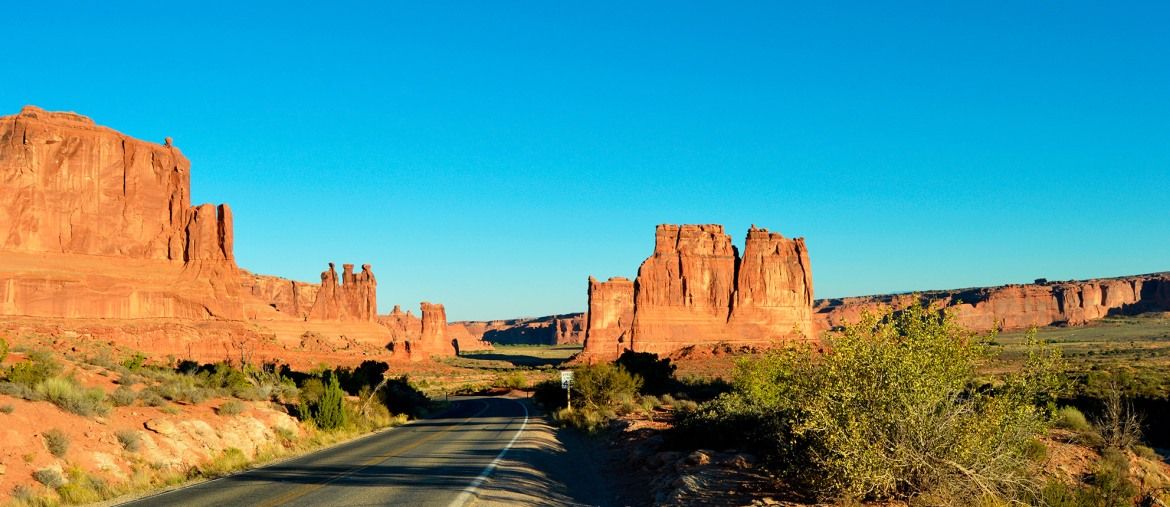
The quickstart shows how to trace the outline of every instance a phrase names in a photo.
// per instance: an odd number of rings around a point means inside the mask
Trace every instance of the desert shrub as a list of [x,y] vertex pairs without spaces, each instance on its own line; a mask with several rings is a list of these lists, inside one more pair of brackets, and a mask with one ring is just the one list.
[[572,388],[575,400],[585,407],[597,408],[610,407],[623,401],[633,399],[637,394],[642,384],[641,379],[632,375],[622,367],[607,363],[598,363],[579,368],[575,370]]
[[6,405],[0,405],[0,413],[6,414],[10,414],[14,412],[14,408],[13,406],[9,404],[4,404]]
[[138,394],[132,389],[124,385],[120,385],[110,393],[109,398],[114,405],[119,407],[132,405],[138,398]]
[[351,395],[357,395],[364,387],[371,390],[381,383],[389,369],[389,364],[380,361],[366,360],[353,370],[346,368],[339,368],[334,370],[333,374],[339,377],[339,381],[344,391]]
[[147,358],[142,352],[137,352],[123,361],[122,361],[121,365],[128,370],[133,371],[138,371],[144,366]]
[[164,399],[180,403],[191,404],[199,404],[214,396],[215,390],[204,387],[198,378],[189,375],[173,374],[162,377],[160,384],[148,387],[144,392],[154,394]]
[[532,399],[546,410],[550,412],[564,408],[566,404],[566,394],[559,380],[549,380],[538,383],[533,386],[533,390]]
[[116,437],[120,444],[126,451],[133,452],[137,452],[141,447],[141,435],[138,431],[127,429],[123,429],[116,432]]
[[240,414],[247,408],[240,400],[228,400],[220,405],[216,410],[217,414],[227,416],[235,416]]
[[3,362],[7,357],[9,350],[9,345],[6,339],[0,336],[0,362]]
[[616,413],[611,409],[607,408],[585,407],[571,408],[566,408],[560,409],[553,413],[553,420],[559,424],[566,426],[575,428],[590,433],[596,433],[607,427],[610,420],[616,417]]
[[515,370],[499,376],[496,381],[496,386],[512,389],[523,389],[527,387],[528,383],[526,375],[521,371]]
[[36,392],[44,399],[51,402],[66,411],[83,416],[104,415],[108,413],[110,408],[106,401],[106,394],[101,388],[87,388],[79,385],[74,379],[67,377],[53,377],[43,381],[36,386]]
[[43,438],[45,442],[46,447],[53,456],[60,458],[64,457],[69,448],[70,440],[68,436],[61,429],[50,429],[43,434]]
[[33,474],[33,479],[50,488],[57,488],[65,484],[65,477],[57,470],[49,468],[45,468],[34,471]]
[[69,481],[57,488],[57,493],[66,504],[89,504],[97,502],[112,496],[113,490],[105,480],[100,477],[88,474],[78,468],[74,467],[67,471]]
[[429,409],[431,402],[427,396],[413,385],[407,377],[387,378],[383,387],[376,393],[379,399],[389,412],[396,415],[405,415],[411,417],[421,417]]
[[347,422],[347,416],[344,401],[344,393],[336,376],[331,376],[322,396],[312,411],[313,420],[319,428],[327,430],[335,429],[345,426]]
[[996,389],[979,389],[975,381],[976,367],[988,354],[982,341],[957,326],[950,315],[916,305],[895,314],[868,316],[830,337],[826,353],[817,354],[806,348],[792,348],[741,361],[736,368],[732,392],[679,416],[679,434],[723,446],[747,444],[769,456],[771,467],[790,482],[817,497],[851,499],[924,498],[943,503],[986,498],[1015,499],[1032,490],[1030,446],[1045,428],[1046,410],[1036,405],[1048,401],[1044,391],[1055,388],[1057,352],[1030,339],[1027,365],[1020,374],[1006,377]]
[[1132,506],[1138,493],[1136,485],[1130,480],[1129,465],[1129,458],[1122,452],[1116,449],[1106,449],[1094,470],[1091,482],[1098,505],[1109,507]]
[[1104,445],[1108,448],[1124,450],[1129,449],[1139,444],[1141,439],[1141,419],[1134,411],[1131,403],[1124,397],[1122,388],[1115,383],[1105,390],[1102,410],[1095,422],[1097,429],[1104,441]]
[[62,370],[61,365],[51,357],[47,351],[35,351],[28,354],[27,360],[16,363],[8,367],[5,372],[5,379],[9,382],[29,387],[33,387],[46,380],[59,374]]
[[1052,422],[1053,426],[1078,432],[1088,432],[1093,430],[1092,426],[1088,421],[1086,417],[1079,409],[1069,406],[1064,406],[1059,408],[1056,412]]
[[1155,450],[1150,447],[1143,445],[1135,445],[1133,448],[1134,453],[1138,456],[1145,459],[1155,461],[1159,461],[1162,459]]
[[647,394],[659,395],[664,394],[671,390],[674,385],[674,374],[676,367],[669,358],[659,358],[656,354],[645,352],[636,352],[627,349],[617,360],[616,364],[630,373],[641,378],[644,382],[640,391]]
[[139,394],[139,398],[145,406],[154,407],[164,407],[168,401],[156,392],[148,389]]
[[248,459],[242,450],[234,447],[230,447],[199,466],[196,472],[200,475],[211,478],[223,476],[241,469],[247,465]]
[[312,405],[320,401],[325,392],[326,388],[324,381],[318,377],[313,377],[305,380],[300,386],[300,399],[302,403]]

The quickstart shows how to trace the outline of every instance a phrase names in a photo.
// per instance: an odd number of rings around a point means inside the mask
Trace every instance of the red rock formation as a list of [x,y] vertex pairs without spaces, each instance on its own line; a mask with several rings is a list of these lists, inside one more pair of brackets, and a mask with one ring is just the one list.
[[[465,321],[453,323],[449,326],[449,332],[454,330],[461,341],[465,338],[500,344],[526,344],[539,345],[578,344],[583,342],[585,331],[585,315],[581,313],[570,314],[550,315],[544,317],[486,321]],[[461,350],[473,350],[466,348],[461,346]]]
[[[815,339],[812,328],[812,279],[808,253],[803,239],[791,239],[753,227],[748,231],[743,261],[720,225],[659,225],[656,230],[655,251],[640,266],[636,283],[620,281],[612,286],[590,279],[589,321],[584,350],[584,358],[611,358],[628,348],[636,351],[667,354],[692,345],[725,343],[768,347],[785,341]],[[632,294],[632,305],[628,305],[623,298],[626,293]],[[632,326],[623,317],[627,311],[632,314]]]
[[18,114],[0,118],[0,260],[0,311],[7,315],[79,318],[245,318],[233,253],[232,216],[227,205],[190,206],[190,163],[169,141],[162,146],[133,139],[76,114],[47,112],[29,105]]
[[809,257],[803,238],[787,239],[780,234],[757,228],[753,225],[747,235],[743,257],[738,268],[737,282],[730,322],[736,336],[744,337],[785,339],[797,336],[813,339],[812,320],[813,288]]
[[875,313],[891,309],[896,310],[918,301],[951,308],[960,324],[975,331],[1010,330],[1053,325],[1080,325],[1111,315],[1139,313],[1145,311],[1170,311],[1170,272],[1147,275],[1079,281],[1014,285],[946,291],[930,291],[912,295],[871,296],[818,301],[816,305],[815,328],[822,331],[858,320],[864,310]]
[[376,281],[369,264],[362,265],[362,273],[353,273],[354,264],[344,264],[340,285],[333,263],[329,263],[329,269],[321,273],[321,282],[316,299],[309,312],[309,320],[349,320],[372,321],[376,320]]
[[[320,285],[296,281],[278,277],[265,275],[255,275],[241,269],[241,284],[250,295],[260,300],[266,306],[282,315],[301,320],[307,319],[310,311],[320,289]],[[260,312],[253,312],[248,318],[260,318]]]
[[430,355],[455,355],[457,351],[447,333],[447,322],[444,308],[442,304],[435,304],[427,302],[420,303],[422,318],[421,333],[417,345],[412,346],[412,354],[421,351]]
[[134,139],[73,113],[50,112],[28,105],[18,115],[0,117],[0,180],[5,190],[0,196],[0,249],[7,251],[81,254],[137,259],[177,260],[232,260],[231,212],[225,205],[190,207],[190,163],[173,144],[159,145]]
[[588,290],[588,305],[586,337],[584,344],[583,356],[600,359],[613,359],[629,348],[635,314],[635,295],[634,283],[626,278],[614,277],[603,283],[590,276]]

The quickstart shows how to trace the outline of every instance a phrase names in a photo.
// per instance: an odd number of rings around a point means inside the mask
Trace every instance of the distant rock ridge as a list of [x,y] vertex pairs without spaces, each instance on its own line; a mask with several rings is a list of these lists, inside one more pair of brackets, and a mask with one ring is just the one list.
[[610,359],[626,350],[667,354],[689,346],[720,343],[768,346],[795,340],[813,340],[812,311],[812,278],[808,252],[803,238],[789,239],[753,225],[748,232],[742,259],[721,225],[657,225],[654,252],[640,266],[636,280],[613,279],[601,283],[590,277],[588,322],[583,358]]
[[461,328],[458,332],[462,335],[497,344],[554,345],[569,344],[579,344],[583,342],[585,330],[585,313],[571,313],[545,316],[486,321],[461,321],[452,323],[451,328]]
[[1170,272],[1120,277],[1052,282],[1041,280],[1031,284],[1012,284],[994,287],[925,291],[917,293],[865,296],[820,300],[815,303],[815,329],[822,331],[857,321],[863,312],[879,312],[891,309],[897,310],[918,302],[943,306],[953,311],[959,324],[975,331],[1014,330],[1055,325],[1082,325],[1108,316],[1133,314],[1151,311],[1170,311]]

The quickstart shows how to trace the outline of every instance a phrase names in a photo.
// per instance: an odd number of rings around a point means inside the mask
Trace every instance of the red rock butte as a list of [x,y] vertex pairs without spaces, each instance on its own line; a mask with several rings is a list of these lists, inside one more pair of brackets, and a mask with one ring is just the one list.
[[[415,340],[426,354],[454,354],[454,345],[434,346],[428,340],[446,339],[444,310],[422,310],[429,327],[387,326],[390,319],[377,316],[376,279],[368,263],[355,273],[353,264],[344,264],[340,277],[331,262],[317,284],[249,273],[235,265],[232,210],[225,204],[190,204],[190,163],[168,137],[162,145],[134,139],[73,113],[47,111],[28,105],[18,114],[0,118],[0,316],[0,329],[46,332],[60,330],[64,318],[84,336],[105,339],[156,355],[170,355],[200,360],[216,360],[235,356],[296,361],[310,349],[314,359],[348,363],[379,357],[420,359],[420,353],[393,353]],[[468,349],[487,346],[467,336]]]
[[771,346],[781,343],[814,339],[812,319],[813,289],[809,256],[803,238],[790,239],[754,226],[748,231],[742,258],[721,225],[658,225],[654,252],[640,266],[636,280],[615,278],[602,282],[590,277],[588,288],[589,302],[583,359],[612,359],[626,350],[668,354],[689,346],[723,343],[732,345]]

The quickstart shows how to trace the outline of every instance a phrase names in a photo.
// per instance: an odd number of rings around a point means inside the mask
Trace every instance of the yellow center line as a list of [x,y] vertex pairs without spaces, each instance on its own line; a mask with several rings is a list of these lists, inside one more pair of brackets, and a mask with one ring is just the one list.
[[285,504],[309,494],[335,481],[345,478],[392,457],[400,456],[451,431],[456,426],[463,425],[484,412],[490,407],[489,403],[483,402],[484,406],[479,411],[465,419],[457,425],[453,425],[418,440],[411,444],[390,453],[373,457],[356,467],[322,482],[299,486],[282,495],[272,498],[265,502],[257,504],[257,507],[273,507]]

